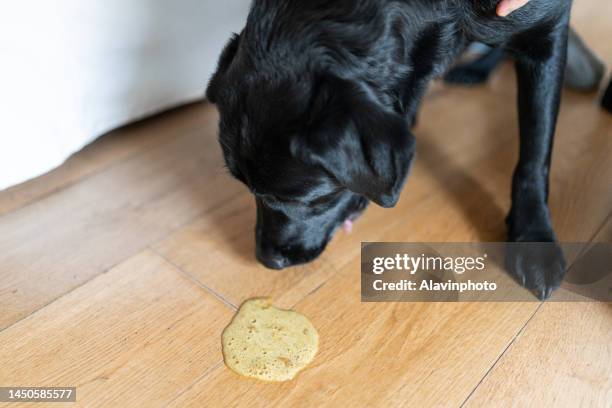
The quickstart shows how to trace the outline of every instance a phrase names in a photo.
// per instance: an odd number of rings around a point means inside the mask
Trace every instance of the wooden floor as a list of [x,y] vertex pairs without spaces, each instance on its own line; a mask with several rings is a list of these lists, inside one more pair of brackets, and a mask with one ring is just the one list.
[[[360,304],[360,241],[484,241],[504,239],[503,218],[509,206],[510,178],[517,154],[514,74],[506,65],[485,88],[451,89],[436,85],[427,98],[417,131],[419,154],[414,170],[397,209],[387,210],[371,207],[351,235],[339,234],[322,257],[313,264],[282,272],[267,271],[254,261],[254,205],[246,190],[227,176],[216,141],[216,110],[207,105],[189,106],[115,132],[92,145],[49,174],[0,194],[0,386],[77,386],[78,406],[132,407],[281,406],[568,406],[612,407],[612,305],[591,303],[409,304]],[[612,116],[598,110],[595,94],[566,93],[561,115],[552,176],[551,206],[557,233],[563,241],[612,241]],[[240,303],[252,296],[272,295],[279,306],[292,307],[308,316],[320,332],[321,348],[313,364],[293,381],[278,385],[245,380],[230,372],[222,363],[220,335]],[[603,2],[577,0],[575,24],[602,57],[612,64],[612,6]]]

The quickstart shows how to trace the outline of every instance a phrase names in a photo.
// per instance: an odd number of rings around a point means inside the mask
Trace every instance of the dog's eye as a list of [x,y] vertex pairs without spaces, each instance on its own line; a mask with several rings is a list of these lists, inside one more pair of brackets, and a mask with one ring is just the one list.
[[310,205],[314,206],[318,205],[322,205],[327,203],[332,200],[334,196],[332,195],[326,195],[324,196],[318,197],[310,201]]
[[304,201],[300,199],[292,197],[276,197],[279,201],[280,202],[287,204],[297,205],[300,204],[304,204]]
[[291,205],[299,204],[300,202],[297,200],[285,197],[281,197],[276,195],[268,194],[261,194],[257,196],[259,196],[266,204],[270,206]]
[[312,199],[309,203],[310,206],[324,205],[337,198],[339,194],[339,191],[335,191],[328,194],[323,195]]

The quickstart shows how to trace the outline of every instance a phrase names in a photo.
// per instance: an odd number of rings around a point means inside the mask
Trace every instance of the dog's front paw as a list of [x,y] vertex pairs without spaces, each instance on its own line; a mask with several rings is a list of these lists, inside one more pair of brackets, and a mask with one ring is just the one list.
[[523,286],[530,290],[541,300],[549,298],[553,291],[560,287],[566,271],[566,262],[561,248],[555,241],[549,242],[512,242],[508,244],[508,249],[506,253],[506,268],[513,276]]

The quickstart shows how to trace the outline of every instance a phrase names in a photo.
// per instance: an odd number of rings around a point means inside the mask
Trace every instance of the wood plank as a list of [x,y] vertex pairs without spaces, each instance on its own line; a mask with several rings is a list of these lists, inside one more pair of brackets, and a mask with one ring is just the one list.
[[57,301],[0,333],[0,384],[7,386],[77,386],[77,406],[89,407],[116,406],[128,407],[159,406],[168,401],[194,380],[218,364],[220,357],[220,335],[232,313],[225,305],[195,285],[183,275],[151,251],[145,251],[63,297]]
[[130,125],[111,132],[101,137],[67,160],[65,164],[41,176],[0,192],[0,216],[29,204],[117,163],[121,162],[134,155],[147,150],[159,144],[171,142],[174,136],[200,128],[206,128],[208,118],[212,108],[201,102],[167,112],[162,114]]
[[0,328],[5,327],[144,248],[149,244],[164,237],[198,215],[225,202],[240,190],[237,183],[229,183],[216,142],[216,112],[210,109],[207,114],[207,127],[180,135],[171,142],[156,147],[35,203],[0,217],[0,309],[4,312],[0,316]]
[[612,372],[609,365],[612,360],[612,332],[611,305],[600,303],[555,303],[547,302],[541,309],[470,398],[466,406],[567,407],[609,407],[612,400]]
[[[612,400],[612,347],[612,303],[578,302],[568,303],[546,302],[479,386],[467,402],[466,406],[569,407],[609,407]],[[612,216],[594,238],[593,242],[612,242]]]
[[[567,91],[557,133],[551,177],[550,207],[558,238],[563,241],[579,241],[588,242],[606,219],[612,204],[612,168],[609,164],[612,153],[612,117],[593,104],[592,96],[577,95]],[[608,58],[612,60],[612,52]]]

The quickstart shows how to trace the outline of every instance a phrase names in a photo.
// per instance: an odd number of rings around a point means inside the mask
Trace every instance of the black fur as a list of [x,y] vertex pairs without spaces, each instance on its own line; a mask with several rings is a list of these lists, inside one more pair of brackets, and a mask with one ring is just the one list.
[[612,80],[611,80],[602,98],[602,99],[601,103],[603,108],[605,108],[608,112],[612,113]]
[[[280,268],[312,260],[322,252],[338,225],[364,209],[368,200],[389,208],[397,202],[416,146],[408,125],[413,121],[422,95],[431,79],[442,74],[465,45],[475,40],[495,46],[504,44],[517,60],[521,130],[521,153],[513,184],[513,204],[508,219],[510,241],[555,241],[547,202],[549,166],[565,58],[570,0],[534,0],[505,19],[495,16],[496,0],[254,0],[245,29],[229,41],[206,93],[220,110],[220,140],[229,170],[255,193],[258,211],[256,234],[258,259],[268,267]],[[516,276],[543,298],[560,283],[565,268],[546,265],[526,266],[517,258],[511,265]]]

